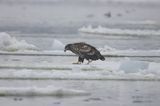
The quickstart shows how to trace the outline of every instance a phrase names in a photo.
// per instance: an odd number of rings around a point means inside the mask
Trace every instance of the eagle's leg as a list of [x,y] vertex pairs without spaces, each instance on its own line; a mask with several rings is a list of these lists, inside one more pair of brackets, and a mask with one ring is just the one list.
[[89,59],[87,64],[91,63],[93,61]]
[[72,64],[79,64],[83,63],[84,59],[84,58],[79,57],[78,60],[79,61]]
[[81,64],[81,62],[77,61],[79,62],[74,62],[71,64]]
[[78,62],[83,63],[84,59],[85,58],[79,57],[78,60]]

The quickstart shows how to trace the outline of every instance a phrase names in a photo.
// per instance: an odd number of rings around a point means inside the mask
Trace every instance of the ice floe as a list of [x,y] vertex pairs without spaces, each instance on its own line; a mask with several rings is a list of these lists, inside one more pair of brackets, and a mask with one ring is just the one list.
[[79,31],[84,33],[99,34],[105,34],[103,35],[107,34],[105,35],[109,34],[122,35],[140,35],[147,36],[156,35],[160,35],[160,30],[149,30],[143,29],[145,30],[135,29],[122,29],[116,28],[118,29],[114,28],[109,28],[101,26],[95,27],[94,27],[90,25],[88,26],[84,26],[77,31]]
[[4,32],[0,32],[0,50],[3,51],[11,51],[9,52],[14,51],[16,51],[23,50],[21,51],[26,50],[37,50],[38,48],[32,44],[27,43],[25,40],[18,40],[14,37],[11,37],[8,33]]
[[109,55],[114,57],[115,55],[115,57],[118,56],[134,57],[138,56],[136,57],[148,57],[146,56],[150,57],[154,57],[158,56],[156,57],[160,56],[160,50],[159,49],[155,50],[139,50],[131,49],[121,50],[108,46],[110,45],[106,45],[103,47],[97,49],[100,50],[103,55]]
[[56,39],[54,39],[52,46],[53,50],[64,50],[64,44],[60,41]]
[[149,62],[141,61],[135,61],[125,60],[127,61],[123,61],[120,66],[119,69],[120,70],[122,70],[126,73],[134,73],[138,72],[142,70],[147,70],[149,65]]
[[[100,54],[104,55],[106,57],[160,57],[160,51],[159,49],[155,50],[137,50],[133,49],[119,50],[115,48],[111,47],[107,45],[103,46],[105,47],[101,47],[97,49],[102,53]],[[21,50],[16,51],[12,52],[4,51],[5,50],[1,51],[3,50],[0,51],[0,55],[13,55],[26,56],[24,55],[29,56],[75,56],[75,54],[69,51],[68,52],[64,52],[64,48],[62,46],[58,47],[54,46],[56,47],[52,50],[39,51]]]
[[[131,49],[127,50],[117,50],[117,49],[105,46],[104,48],[98,48],[99,51],[100,49],[101,54],[105,56],[106,57],[160,57],[160,50],[135,50]],[[12,52],[0,51],[0,55],[13,55],[26,56],[24,55],[29,56],[74,56],[76,55],[71,52],[66,52],[66,53],[62,50],[52,50],[50,51],[20,51]]]
[[[27,43],[25,40],[18,40],[14,37],[13,37],[8,34],[4,32],[1,32],[0,35],[0,55],[26,55],[43,56],[72,56],[76,55],[71,52],[64,52],[64,43],[56,39],[54,39],[54,40],[51,46],[52,46],[52,50],[44,51],[39,51],[37,47],[35,45]],[[109,46],[110,45],[106,45],[103,47],[98,48],[102,54],[106,56],[110,56],[114,57],[121,56],[125,57],[130,56],[134,57],[135,56],[151,56],[155,57],[156,56],[160,56],[160,50],[135,50],[131,49],[125,50],[119,50]],[[90,30],[92,30],[92,27],[89,27]]]
[[59,88],[52,86],[42,87],[38,87],[34,86],[32,87],[0,87],[0,96],[56,96],[60,97],[65,96],[79,96],[88,95],[91,94],[87,92],[82,90],[69,89],[65,88]]
[[64,79],[71,80],[69,79],[80,80],[160,80],[160,71],[159,73],[160,67],[160,63],[143,61],[139,61],[127,59],[123,59],[125,60],[117,61],[103,61],[105,62],[100,61],[96,61],[88,65],[84,64],[78,65],[66,64],[62,65],[51,63],[40,63],[34,64],[36,63],[26,64],[1,64],[0,67],[1,69],[0,74],[0,78],[3,79],[3,78],[8,79],[56,79]]

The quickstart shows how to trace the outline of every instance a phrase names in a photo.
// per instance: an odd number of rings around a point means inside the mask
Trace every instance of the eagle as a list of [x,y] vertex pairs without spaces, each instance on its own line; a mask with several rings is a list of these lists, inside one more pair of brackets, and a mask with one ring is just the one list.
[[78,62],[74,63],[75,64],[80,64],[84,62],[84,59],[88,60],[88,63],[87,64],[91,63],[91,62],[99,59],[103,61],[105,60],[104,56],[102,56],[100,52],[93,46],[92,46],[89,44],[83,42],[79,42],[77,43],[67,44],[64,49],[64,53],[65,52],[68,50],[69,50],[77,55],[78,55]]

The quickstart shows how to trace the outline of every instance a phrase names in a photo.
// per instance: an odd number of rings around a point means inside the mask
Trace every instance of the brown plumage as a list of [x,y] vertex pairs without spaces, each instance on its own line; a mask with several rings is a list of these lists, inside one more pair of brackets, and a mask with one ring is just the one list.
[[77,64],[82,63],[83,63],[84,59],[88,60],[88,64],[93,60],[98,60],[99,59],[103,61],[105,60],[105,59],[98,50],[94,47],[88,44],[83,42],[79,42],[79,43],[68,44],[65,46],[65,50],[64,51],[70,50],[71,51],[77,55],[79,56]]

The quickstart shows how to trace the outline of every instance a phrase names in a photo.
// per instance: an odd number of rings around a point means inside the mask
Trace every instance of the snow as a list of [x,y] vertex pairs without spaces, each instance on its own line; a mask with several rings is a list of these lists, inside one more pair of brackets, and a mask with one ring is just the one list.
[[133,57],[137,57],[135,56],[140,57],[157,57],[155,56],[159,57],[160,55],[160,50],[135,50],[132,49],[128,50],[122,50],[108,51],[102,52],[102,54],[106,55],[110,55],[114,57],[115,56],[120,56]]
[[21,40],[21,41],[16,39],[15,37],[11,37],[8,33],[4,32],[0,32],[0,50],[3,51],[11,51],[9,52],[14,51],[18,51],[22,50],[20,51],[27,50],[36,50],[39,49],[35,46],[26,42],[25,40]]
[[60,41],[56,39],[54,39],[52,46],[53,50],[64,50],[64,44]]
[[97,49],[104,52],[109,51],[115,51],[116,49],[112,47],[108,46],[110,45],[106,45],[102,48]]
[[[37,47],[33,45],[28,43],[24,40],[22,40],[20,41],[15,38],[10,36],[10,35],[5,32],[1,32],[0,35],[0,54],[3,55],[27,55],[34,56],[32,55],[43,56],[72,56],[76,55],[69,51],[68,52],[64,52],[64,43],[57,39],[54,39],[54,40],[51,46],[52,46],[52,50],[49,50],[39,51]],[[104,47],[102,47],[98,48],[102,55],[115,57],[120,56],[128,57],[145,56],[145,57],[149,56],[151,57],[160,56],[160,50],[139,50],[131,49],[123,50],[119,50],[110,46],[111,45],[104,45]],[[92,28],[90,25],[89,29],[92,30]]]
[[1,70],[0,73],[0,77],[1,79],[5,78],[14,79],[58,79],[77,80],[138,80],[136,79],[143,80],[160,80],[160,75],[159,71],[160,67],[160,63],[153,62],[139,61],[127,59],[123,59],[125,60],[117,61],[96,61],[88,65],[84,64],[78,65],[66,64],[62,64],[62,65],[49,62],[21,64],[6,64],[4,63],[0,65]]
[[93,28],[93,26],[89,25],[90,26],[85,27],[87,26],[83,26],[83,27],[79,29],[79,31],[85,33],[98,34],[102,34],[106,35],[109,34],[124,35],[142,35],[144,36],[157,35],[157,36],[160,35],[160,30],[150,30],[144,29],[146,30],[134,29],[120,29],[116,28],[118,29],[114,28],[109,28],[100,26]]
[[160,50],[159,49],[155,50],[138,50],[132,49],[120,50],[112,47],[108,45],[103,45],[105,46],[98,49],[103,55],[109,55],[114,57],[119,56],[134,57],[138,56],[136,57],[155,57],[158,56],[156,57],[160,56]]
[[[117,80],[121,79],[126,80],[133,80],[137,79],[148,80],[160,80],[160,73],[159,71],[160,67],[160,63],[144,61],[133,60],[127,59],[129,58],[118,60],[120,61],[107,61],[109,60],[103,61],[95,61],[88,65],[86,65],[86,63],[79,65],[72,65],[71,62],[68,62],[68,59],[64,60],[64,56],[66,58],[72,57],[76,54],[74,54],[70,52],[65,53],[63,50],[64,50],[64,46],[63,42],[59,41],[58,39],[54,39],[52,46],[52,50],[48,51],[33,51],[38,48],[31,44],[29,44],[25,41],[24,40],[20,41],[15,38],[4,32],[0,34],[0,55],[11,55],[11,57],[14,55],[19,56],[23,56],[21,55],[28,56],[40,56],[59,56],[59,60],[55,61],[38,61],[38,62],[33,59],[33,62],[24,58],[23,61],[19,60],[16,62],[11,62],[12,58],[9,59],[9,61],[1,62],[0,67],[1,69],[0,74],[0,78],[13,79],[47,79],[64,79],[85,80],[83,79],[92,80],[100,80],[98,79],[104,80],[108,79],[113,80]],[[138,56],[142,57],[144,56],[148,57],[151,56],[155,57],[156,56],[160,56],[160,50],[135,50],[131,49],[127,50],[118,50],[108,45],[104,45],[104,47],[100,48],[99,49],[102,54],[102,55],[109,56],[114,56],[112,57],[121,56],[127,57],[133,56],[131,57]],[[94,28],[90,27],[88,27],[92,30]],[[15,52],[10,52],[10,51],[14,51]],[[56,59],[55,57],[53,58]]]
[[158,65],[155,63],[150,63],[148,69],[149,73],[158,74],[160,75],[160,65]]
[[[39,52],[39,50],[35,45],[27,43],[25,40],[18,40],[14,37],[13,37],[7,33],[5,32],[0,32],[0,51],[3,52],[10,52],[19,53],[17,52],[26,53],[32,53]],[[58,39],[54,39],[52,45],[51,44],[52,48],[52,52],[54,49],[54,53],[55,52],[61,51],[61,53],[64,49],[64,44],[60,41]],[[42,50],[41,52],[43,52]]]
[[[109,46],[105,45],[107,46],[105,46],[102,48],[97,49],[101,52],[102,55],[109,57],[107,56],[114,57],[159,57],[160,55],[160,50],[136,50],[132,49],[124,50],[118,50]],[[30,51],[26,50],[28,51],[16,51],[12,52],[4,51],[0,51],[0,55],[14,55],[33,56],[37,55],[35,56],[75,56],[75,54],[72,54],[74,53],[67,51],[69,52],[64,52],[64,50],[57,50],[41,51]]]
[[89,93],[85,91],[81,90],[70,89],[64,88],[58,88],[53,86],[41,87],[34,86],[30,87],[0,87],[0,95],[7,96],[78,96],[89,95]]
[[[25,40],[19,41],[13,37],[6,33],[0,33],[0,54],[3,55],[18,55],[35,56],[33,55],[40,56],[74,56],[76,55],[69,51],[68,52],[64,52],[64,43],[58,40],[59,39],[54,39],[52,46],[52,50],[49,50],[39,51],[38,48],[31,44],[28,44]],[[160,51],[159,49],[155,50],[137,50],[133,49],[119,50],[110,46],[111,45],[104,45],[104,47],[102,47],[98,48],[102,55],[114,57],[147,57],[156,57],[160,56]],[[12,52],[13,51],[15,52]]]

